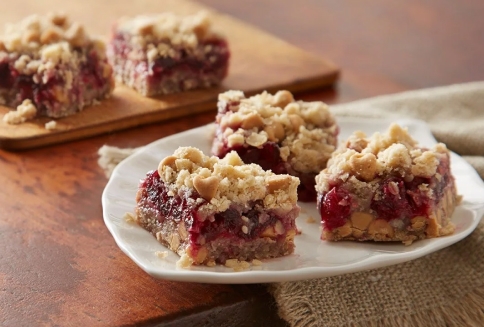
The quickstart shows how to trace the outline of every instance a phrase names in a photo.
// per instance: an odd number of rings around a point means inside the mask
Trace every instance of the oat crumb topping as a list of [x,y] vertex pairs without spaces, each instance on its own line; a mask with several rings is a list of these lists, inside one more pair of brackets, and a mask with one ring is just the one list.
[[158,170],[161,180],[165,182],[172,194],[176,194],[181,190],[188,190],[195,189],[206,202],[199,210],[209,212],[221,212],[227,210],[232,203],[242,204],[251,203],[251,201],[262,200],[265,208],[279,208],[283,210],[291,210],[297,202],[297,188],[300,179],[287,175],[277,175],[269,171],[264,171],[259,165],[253,164],[248,165],[244,164],[236,152],[229,153],[225,158],[221,159],[214,156],[210,157],[205,155],[198,149],[191,147],[179,147],[174,154],[163,159],[160,163]]
[[[70,62],[81,66],[83,58],[79,53],[79,49],[87,51],[93,50],[99,59],[105,59],[105,44],[101,40],[89,37],[82,25],[76,22],[71,22],[66,15],[51,13],[46,15],[31,15],[14,24],[7,24],[4,33],[0,35],[0,59],[7,58],[12,61],[15,69],[20,73],[26,75],[33,75],[33,81],[38,84],[46,83],[53,71],[59,70],[58,64]],[[66,86],[70,88],[69,84],[73,76],[65,76]],[[111,74],[111,70],[106,68],[105,77]]]
[[193,259],[185,253],[183,253],[180,257],[180,259],[176,262],[176,266],[177,268],[188,269],[192,266],[193,262]]
[[134,213],[130,212],[126,212],[123,216],[124,220],[129,223],[133,223],[136,222],[136,215]]
[[57,127],[57,122],[53,120],[51,121],[50,121],[46,123],[45,124],[45,129],[50,130],[55,130]]
[[31,52],[36,49],[40,49],[44,46],[61,42],[65,42],[71,46],[76,47],[83,47],[92,41],[86,33],[83,26],[75,22],[71,22],[65,14],[57,13],[50,13],[46,15],[32,15],[25,18],[19,22],[14,24],[7,24],[4,33],[0,38],[0,52],[3,48],[9,52]]
[[8,124],[19,124],[23,123],[32,118],[37,114],[37,109],[30,99],[25,99],[16,109],[15,111],[10,111],[3,117],[3,121]]
[[[312,102],[296,101],[291,93],[285,90],[279,91],[273,95],[265,91],[260,94],[247,98],[242,91],[231,90],[219,95],[218,100],[218,105],[223,114],[217,115],[217,122],[224,131],[223,136],[227,138],[229,147],[248,145],[255,147],[260,147],[268,141],[278,143],[280,147],[280,156],[285,161],[289,161],[294,169],[302,173],[313,172],[318,172],[325,167],[327,162],[335,148],[338,129],[336,122],[327,105],[319,101]],[[224,143],[220,138],[213,146],[219,146]]]
[[[142,15],[131,18],[125,16],[119,20],[117,26],[119,30],[132,36],[132,42],[144,47],[156,41],[168,41],[173,45],[180,45],[191,48],[196,47],[201,40],[210,37],[211,33],[211,20],[207,11],[201,11],[193,15],[183,16],[168,12],[155,15]],[[160,48],[151,47],[149,56],[154,56],[158,52],[162,53],[170,51],[170,47],[163,43]]]
[[168,251],[156,251],[155,254],[158,258],[163,259],[167,257],[168,255]]
[[376,133],[368,138],[361,130],[354,133],[333,153],[332,157],[328,162],[328,167],[321,172],[316,178],[316,188],[320,193],[329,190],[328,181],[346,181],[351,178],[356,189],[368,187],[367,183],[369,183],[379,176],[395,174],[410,181],[415,177],[423,177],[428,178],[436,174],[437,168],[442,158],[449,156],[449,152],[444,144],[440,143],[429,149],[419,147],[417,143],[408,133],[407,129],[393,123],[385,133]]

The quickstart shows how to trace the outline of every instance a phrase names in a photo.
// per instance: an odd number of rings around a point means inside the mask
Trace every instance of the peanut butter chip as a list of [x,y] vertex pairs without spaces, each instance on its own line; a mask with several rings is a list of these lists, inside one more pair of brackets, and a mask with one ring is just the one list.
[[373,220],[373,215],[367,213],[361,212],[354,212],[351,216],[351,220],[353,227],[363,231],[367,229],[370,224]]
[[394,237],[394,230],[393,228],[386,220],[382,219],[375,219],[370,225],[368,229],[369,234],[375,236],[375,235],[384,236],[390,238]]
[[208,201],[210,201],[215,195],[216,194],[219,183],[219,179],[217,177],[213,176],[206,178],[202,177],[198,175],[194,177],[193,182],[194,187],[200,195],[200,196]]
[[377,161],[375,156],[371,153],[362,154],[358,153],[350,158],[350,165],[358,178],[368,182],[374,179],[377,171]]

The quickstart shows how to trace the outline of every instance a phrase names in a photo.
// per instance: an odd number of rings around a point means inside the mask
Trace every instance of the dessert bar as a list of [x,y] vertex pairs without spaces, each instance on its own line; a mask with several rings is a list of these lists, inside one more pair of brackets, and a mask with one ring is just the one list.
[[117,80],[134,89],[143,95],[148,96],[159,94],[166,94],[201,88],[206,88],[220,84],[228,72],[229,52],[227,41],[221,36],[212,31],[210,18],[204,11],[190,16],[179,16],[172,13],[166,13],[149,16],[139,16],[132,18],[123,18],[113,27],[111,40],[108,47],[108,55],[113,66]]
[[407,245],[416,240],[443,236],[453,233],[455,228],[451,221],[451,217],[458,200],[455,183],[450,168],[450,155],[445,145],[440,143],[429,149],[420,147],[405,129],[396,124],[392,124],[386,133],[376,133],[368,139],[363,132],[356,132],[334,153],[327,166],[316,178],[316,187],[318,194],[317,203],[322,217],[322,239],[333,241],[346,240],[401,241]]
[[231,152],[223,159],[204,155],[200,150],[190,147],[180,147],[174,154],[163,159],[156,170],[149,172],[141,182],[137,193],[136,222],[155,236],[157,240],[181,256],[182,266],[223,264],[230,259],[245,261],[283,256],[294,252],[295,221],[300,209],[297,203],[297,193],[298,179],[288,175],[277,175],[263,170],[256,164],[245,165],[235,151]]
[[277,174],[288,174],[298,177],[301,182],[298,191],[299,201],[316,201],[315,183],[314,178],[323,169],[335,148],[339,129],[333,116],[330,112],[327,105],[319,101],[313,102],[295,101],[292,94],[287,91],[280,91],[273,95],[266,92],[247,98],[242,91],[229,91],[219,95],[218,108],[218,113],[216,117],[216,133],[212,147],[212,153],[222,158],[231,151],[236,151],[245,163],[256,163],[266,170],[270,170]]
[[81,110],[86,106],[95,103],[99,100],[109,96],[114,86],[114,81],[111,68],[107,61],[104,44],[100,41],[89,37],[81,25],[71,21],[64,15],[51,14],[44,16],[32,15],[15,24],[8,25],[4,34],[0,36],[0,104],[15,108],[28,99],[36,109],[35,116],[61,117],[70,115]]

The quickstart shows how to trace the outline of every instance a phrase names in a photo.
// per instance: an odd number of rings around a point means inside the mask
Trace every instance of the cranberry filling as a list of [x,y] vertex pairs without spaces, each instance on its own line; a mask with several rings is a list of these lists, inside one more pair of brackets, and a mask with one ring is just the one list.
[[11,69],[8,62],[3,62],[1,63],[0,64],[0,87],[3,88],[11,88],[14,82],[14,77],[12,73],[11,74]]
[[329,192],[321,196],[318,202],[320,207],[320,212],[322,220],[325,224],[325,228],[331,230],[335,228],[339,227],[345,224],[346,220],[349,218],[351,206],[349,205],[351,202],[351,198],[348,192],[343,189],[339,187],[333,187]]
[[[230,56],[227,44],[225,40],[208,40],[199,45],[203,48],[208,46],[212,46],[210,52],[204,54],[204,59],[191,58],[183,48],[178,50],[178,58],[168,57],[158,58],[148,66],[146,60],[137,62],[135,70],[138,76],[143,75],[147,75],[149,85],[158,83],[164,78],[183,71],[195,75],[200,75],[199,79],[202,80],[204,75],[209,74],[214,74],[221,78],[226,76],[228,69],[227,62]],[[115,33],[112,41],[113,51],[119,57],[127,60],[129,53],[133,50],[126,38],[125,34],[121,33]]]
[[[152,171],[147,174],[145,179],[141,181],[140,187],[145,190],[142,206],[145,210],[153,211],[161,224],[164,220],[172,220],[177,222],[184,221],[186,227],[189,232],[189,238],[192,249],[196,252],[201,245],[200,235],[203,235],[203,243],[209,242],[219,238],[227,238],[247,240],[258,238],[263,231],[269,226],[273,225],[277,219],[282,222],[286,230],[294,229],[294,221],[285,222],[278,216],[270,212],[266,212],[267,215],[261,220],[260,201],[253,203],[248,211],[240,213],[236,208],[230,208],[223,212],[214,215],[214,222],[208,219],[200,220],[198,214],[198,208],[205,203],[205,199],[198,204],[194,204],[200,197],[197,192],[187,193],[183,197],[177,196],[169,196],[167,187],[161,180],[157,171]],[[249,219],[248,225],[252,227],[245,234],[242,229],[243,224],[242,215]]]
[[[450,177],[448,162],[439,165],[438,171],[442,177],[439,181],[436,177],[428,178],[424,178],[418,177],[409,182],[405,182],[402,178],[393,176],[381,181],[378,193],[382,195],[378,200],[372,199],[370,207],[376,214],[377,218],[389,221],[396,218],[409,218],[417,216],[423,216],[427,217],[431,214],[432,206],[440,201],[444,193],[444,188],[448,184]],[[357,205],[357,199],[353,199],[345,189],[338,185],[333,185],[330,191],[320,196],[318,203],[320,212],[325,229],[330,230],[344,225]],[[429,198],[419,187],[423,183],[427,184],[433,191],[435,196],[435,200]]]
[[[20,74],[11,64],[5,62],[0,64],[0,88],[13,89],[18,91],[16,98],[9,101],[8,105],[15,106],[21,103],[26,99],[32,99],[36,105],[39,115],[44,115],[48,108],[54,112],[59,100],[55,94],[54,88],[57,86],[63,88],[66,81],[57,74],[49,77],[46,83],[35,83],[31,75]],[[73,87],[69,95],[71,97],[70,102],[75,103],[82,100],[82,89],[86,88],[90,90],[103,89],[106,85],[106,80],[99,68],[99,60],[95,52],[91,52],[88,56],[87,60],[82,65],[79,72],[73,71]]]

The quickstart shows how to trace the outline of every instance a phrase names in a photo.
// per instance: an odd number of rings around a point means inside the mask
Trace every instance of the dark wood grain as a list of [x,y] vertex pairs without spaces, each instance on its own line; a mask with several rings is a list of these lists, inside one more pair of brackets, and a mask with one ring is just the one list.
[[[98,166],[96,151],[103,144],[131,147],[142,145],[162,137],[211,122],[215,112],[143,127],[50,147],[16,153],[0,151],[0,276],[0,326],[110,326],[129,325],[150,326],[167,324],[188,326],[243,325],[240,317],[247,316],[246,326],[271,325],[262,322],[262,318],[272,319],[274,326],[282,323],[275,318],[275,307],[261,285],[209,285],[168,282],[151,278],[126,257],[117,247],[103,223],[100,198],[107,180]],[[330,58],[342,68],[342,78],[337,87],[299,95],[306,100],[321,99],[330,103],[336,103],[400,91],[484,79],[484,24],[481,16],[484,11],[484,3],[479,0],[460,1],[438,0],[421,1],[351,0],[258,1],[254,0],[240,1],[202,0],[205,4],[249,22],[315,54]],[[16,12],[16,1],[3,3],[2,11]],[[43,2],[32,1],[38,7]]]
[[[156,97],[144,97],[133,90],[118,84],[109,99],[102,100],[96,105],[86,107],[83,111],[75,115],[56,119],[57,126],[55,130],[48,130],[44,128],[45,123],[51,120],[47,118],[34,119],[19,125],[6,124],[1,119],[11,109],[0,106],[0,148],[11,150],[19,150],[60,143],[143,125],[208,111],[215,107],[218,94],[227,90],[241,90],[250,95],[266,90],[272,92],[283,88],[293,92],[319,88],[333,84],[338,76],[338,68],[326,59],[304,51],[265,32],[228,15],[221,14],[201,4],[185,0],[160,0],[143,3],[120,1],[116,3],[116,12],[111,12],[109,3],[95,0],[87,0],[67,3],[61,0],[42,0],[44,8],[57,8],[64,5],[65,11],[88,28],[93,35],[101,35],[107,39],[111,23],[121,16],[131,15],[135,12],[155,12],[164,10],[184,14],[192,14],[202,10],[209,11],[213,22],[213,29],[226,36],[229,41],[231,54],[229,74],[219,87],[160,96]],[[0,11],[0,21],[15,22],[26,16],[37,12],[38,8],[29,5],[32,0],[16,0],[17,12]],[[105,18],[101,20],[91,12],[97,6]]]

